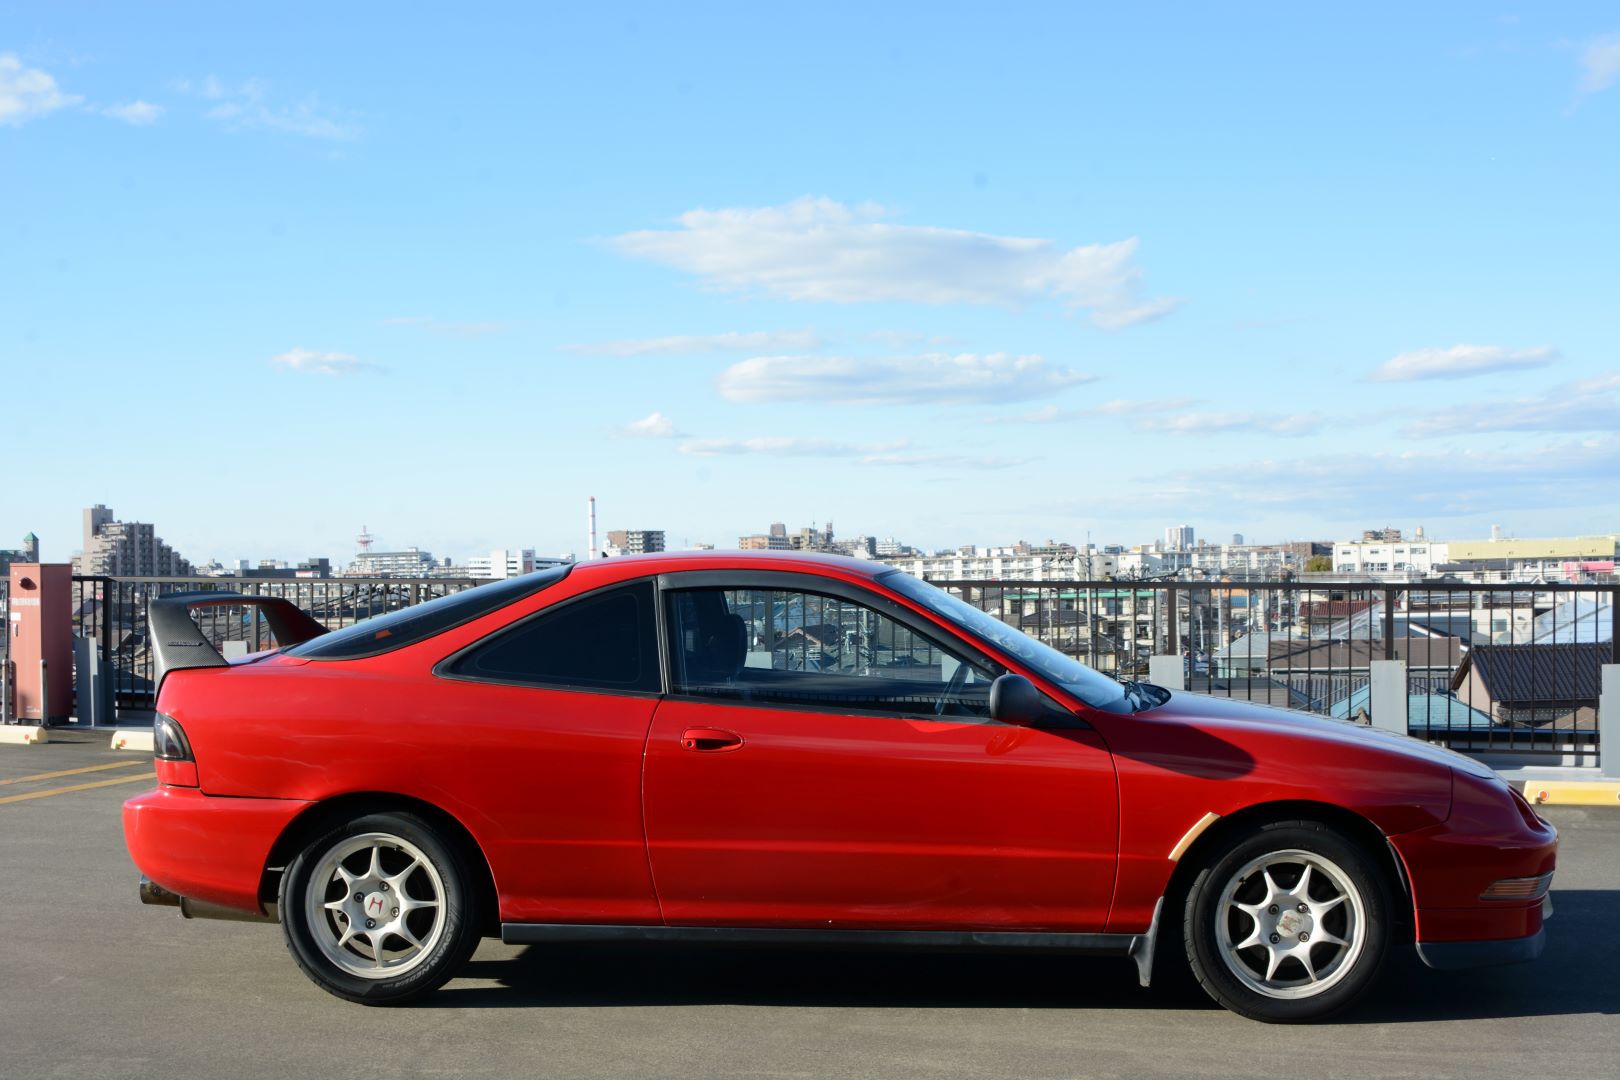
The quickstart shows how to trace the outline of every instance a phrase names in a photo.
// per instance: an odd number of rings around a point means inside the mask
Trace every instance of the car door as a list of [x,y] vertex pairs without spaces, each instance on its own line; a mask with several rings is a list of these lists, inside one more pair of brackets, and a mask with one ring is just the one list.
[[899,605],[863,589],[804,575],[753,574],[731,587],[709,573],[701,587],[682,588],[682,574],[663,581],[671,695],[658,705],[649,736],[643,786],[649,856],[663,917],[672,925],[919,929],[983,928],[1102,931],[1115,876],[1118,826],[1113,764],[1101,738],[1083,725],[1043,730],[990,720],[987,688],[999,669],[970,646],[950,641]]

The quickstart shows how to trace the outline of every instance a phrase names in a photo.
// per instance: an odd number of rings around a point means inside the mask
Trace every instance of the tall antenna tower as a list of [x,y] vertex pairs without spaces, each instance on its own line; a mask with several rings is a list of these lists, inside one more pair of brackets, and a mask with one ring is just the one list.
[[588,496],[588,559],[593,560],[598,559],[598,550],[596,516],[596,501],[594,496]]
[[356,537],[356,541],[361,555],[368,553],[371,546],[374,541],[373,537],[367,530],[366,526],[362,525],[361,533]]

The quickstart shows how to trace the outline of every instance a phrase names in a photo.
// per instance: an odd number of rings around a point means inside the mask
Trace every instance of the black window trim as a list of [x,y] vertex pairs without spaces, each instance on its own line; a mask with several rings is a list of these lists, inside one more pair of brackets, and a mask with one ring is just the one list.
[[[612,582],[549,604],[466,645],[438,661],[431,670],[434,676],[450,681],[511,686],[533,689],[649,699],[662,699],[671,685],[667,660],[666,634],[661,593],[655,576],[645,576]],[[558,612],[578,603],[621,589],[644,584],[653,584],[654,628],[659,688],[655,690],[629,690],[559,681],[545,681],[472,675],[454,671],[454,667],[464,656],[509,634],[515,633],[533,621]]]
[[[945,632],[922,619],[905,606],[876,591],[831,578],[790,571],[748,571],[696,570],[668,572],[658,575],[660,639],[667,697],[672,700],[771,710],[958,723],[1006,725],[989,717],[972,717],[839,706],[835,708],[805,704],[753,701],[708,694],[676,693],[669,594],[700,589],[769,589],[823,595],[869,607],[945,652],[952,653],[991,672],[993,678],[1013,669],[977,647],[972,641]],[[1052,722],[1040,728],[1062,730],[1091,727],[1084,719],[1055,701],[1051,703]]]
[[[478,590],[531,578],[530,587],[493,607],[470,614],[427,635],[413,639],[389,640],[369,650],[334,657],[324,656],[307,656],[293,651],[301,645],[320,643],[323,635],[284,648],[279,651],[311,663],[345,663],[350,661],[368,659],[420,645],[529,599],[566,580],[574,564],[565,564],[557,567],[550,567],[514,578],[502,579],[473,586],[435,599],[467,595]],[[368,621],[369,616],[340,629],[346,630]],[[411,610],[411,606],[378,614],[384,615]],[[540,581],[539,575],[555,575]]]

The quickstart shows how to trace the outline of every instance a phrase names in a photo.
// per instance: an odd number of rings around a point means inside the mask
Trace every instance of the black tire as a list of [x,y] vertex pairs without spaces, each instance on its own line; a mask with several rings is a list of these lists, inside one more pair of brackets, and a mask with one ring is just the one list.
[[[418,999],[438,989],[463,966],[480,941],[478,878],[468,870],[466,854],[420,817],[403,811],[363,815],[321,834],[300,852],[282,876],[279,894],[280,920],[288,949],[299,967],[322,989],[345,1000],[370,1005],[394,1005]],[[373,939],[358,917],[368,905],[376,909],[381,943],[373,954]],[[352,908],[344,873],[359,880]],[[347,945],[341,939],[346,927],[357,936]],[[327,914],[327,904],[342,904],[344,911]],[[355,848],[346,858],[338,854],[347,848]],[[404,890],[405,903],[394,900]],[[414,947],[405,934],[421,943]],[[403,933],[389,933],[390,925]]]
[[[1211,855],[1197,872],[1186,897],[1182,933],[1193,976],[1212,998],[1233,1012],[1259,1021],[1283,1023],[1319,1020],[1350,1006],[1374,985],[1391,939],[1391,893],[1386,873],[1363,848],[1322,822],[1295,820],[1266,824]],[[1304,894],[1293,892],[1303,878]]]

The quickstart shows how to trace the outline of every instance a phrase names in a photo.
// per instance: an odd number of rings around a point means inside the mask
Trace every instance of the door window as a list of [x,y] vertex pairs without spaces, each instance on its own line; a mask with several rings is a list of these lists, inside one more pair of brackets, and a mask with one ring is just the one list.
[[780,589],[715,589],[678,590],[669,596],[675,693],[771,706],[802,706],[836,712],[871,711],[912,716],[989,717],[988,693],[994,674],[890,617],[864,605],[839,597]]

